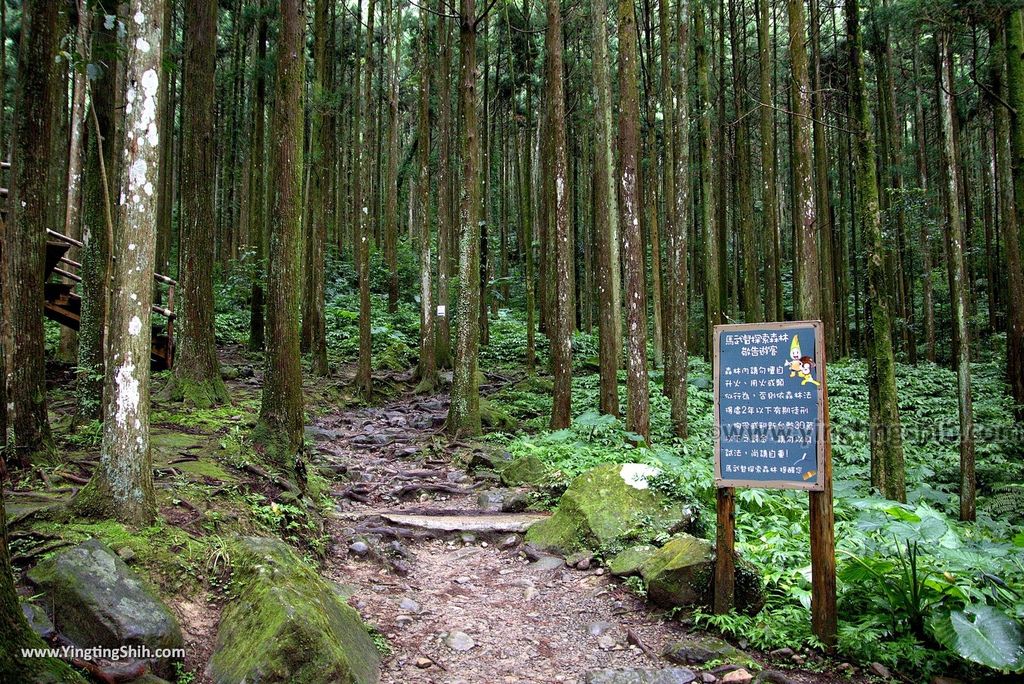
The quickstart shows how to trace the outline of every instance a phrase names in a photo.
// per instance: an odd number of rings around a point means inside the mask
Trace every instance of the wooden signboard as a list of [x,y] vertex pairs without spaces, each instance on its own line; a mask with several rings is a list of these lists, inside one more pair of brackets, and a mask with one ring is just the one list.
[[726,613],[733,605],[735,560],[734,537],[735,516],[734,487],[809,490],[812,569],[812,614],[815,634],[826,644],[834,643],[836,629],[834,528],[823,327],[821,321],[797,321],[715,326],[714,333],[714,398],[715,426],[714,455],[718,525],[714,609]]

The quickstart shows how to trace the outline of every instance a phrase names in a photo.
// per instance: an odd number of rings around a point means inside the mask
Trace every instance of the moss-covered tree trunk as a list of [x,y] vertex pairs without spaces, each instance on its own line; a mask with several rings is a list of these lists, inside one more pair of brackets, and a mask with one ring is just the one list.
[[871,328],[869,335],[869,362],[871,370],[869,382],[872,466],[872,484],[887,498],[905,502],[905,472],[895,376],[895,368],[886,277],[884,266],[884,246],[879,208],[875,145],[872,134],[870,114],[864,84],[864,68],[857,0],[846,0],[850,72],[850,114],[855,127],[855,173],[858,202],[857,213],[862,223],[868,250],[868,303]]
[[[534,240],[534,214],[533,159],[533,114],[532,63],[529,49],[524,53],[525,89],[525,125],[523,133],[523,170],[522,205],[521,220],[523,224],[524,246],[524,268],[526,296],[527,345],[525,352],[525,362],[528,375],[533,375],[536,368],[536,302]],[[530,27],[530,0],[522,0],[522,11],[524,24]]]
[[285,469],[291,470],[303,439],[303,404],[301,363],[299,347],[299,299],[301,287],[298,261],[301,233],[304,112],[303,95],[305,66],[304,43],[306,9],[304,0],[282,0],[273,114],[271,126],[272,146],[269,186],[273,188],[269,217],[269,243],[267,329],[270,341],[267,347],[264,383],[259,420],[254,435],[257,442],[264,446],[268,455]]
[[58,4],[47,0],[28,0],[22,6],[21,40],[19,45],[17,78],[15,82],[10,181],[10,195],[7,202],[8,214],[7,241],[10,251],[4,264],[8,286],[6,315],[11,335],[10,401],[12,405],[15,448],[14,462],[23,467],[34,459],[49,460],[56,456],[47,414],[43,319],[43,287],[46,245],[45,227],[49,225],[51,196],[52,137],[55,133],[55,82],[51,75],[58,47]]
[[186,0],[185,7],[183,87],[182,104],[183,146],[181,164],[182,205],[179,238],[179,279],[181,304],[178,308],[178,329],[173,374],[165,393],[174,400],[182,400],[186,405],[204,408],[228,401],[228,393],[220,374],[214,327],[213,272],[216,217],[214,204],[216,175],[214,157],[214,140],[218,6],[216,0]]
[[570,276],[572,246],[570,241],[568,167],[565,119],[566,114],[563,75],[563,42],[561,10],[559,0],[547,0],[547,24],[545,42],[548,54],[547,86],[546,93],[550,115],[552,165],[554,230],[554,315],[551,339],[553,381],[553,405],[550,425],[552,429],[567,428],[571,422],[572,334],[574,326]]
[[402,12],[401,3],[391,0],[388,15],[390,23],[389,39],[390,45],[388,71],[389,86],[387,95],[388,117],[387,140],[387,164],[386,179],[384,188],[385,198],[384,234],[385,258],[389,273],[388,284],[388,312],[394,314],[398,309],[399,285],[397,254],[398,230],[398,181],[399,145],[399,70],[402,40]]
[[373,181],[377,146],[372,114],[375,110],[372,106],[373,89],[374,23],[376,8],[376,0],[367,0],[367,29],[363,70],[365,74],[363,92],[359,94],[360,156],[359,170],[360,178],[356,220],[357,226],[356,255],[359,289],[359,349],[357,371],[355,382],[358,391],[366,400],[372,396],[372,374],[371,355],[372,349],[370,287],[370,240],[375,218],[371,213],[373,203],[372,194],[375,188]]
[[[1005,92],[1012,109],[1009,118],[1001,106],[997,105],[997,151],[1005,160],[999,166],[1000,186],[1003,187],[1004,205],[1012,196],[1015,200],[1015,217],[1004,211],[1002,227],[1007,257],[1009,308],[1010,318],[1007,333],[1007,371],[1012,393],[1017,405],[1018,420],[1024,420],[1024,277],[1020,249],[1020,232],[1024,219],[1024,9],[1011,12],[1006,28],[1006,57],[1007,75]],[[1009,191],[1006,173],[1006,167],[1011,167],[1014,192]],[[999,135],[1001,128],[1005,128],[1009,124],[1009,151],[1005,147],[1006,134]]]
[[435,355],[435,315],[433,289],[431,274],[432,264],[431,248],[432,244],[430,189],[431,184],[430,173],[431,132],[430,121],[430,80],[432,55],[430,51],[430,12],[420,11],[420,29],[418,41],[419,83],[417,117],[418,173],[416,185],[418,215],[417,220],[420,243],[419,265],[420,269],[420,320],[419,353],[417,376],[420,381],[418,391],[431,391],[437,383],[437,367]]
[[[954,82],[951,49],[951,35],[948,29],[940,28],[936,33],[936,84],[939,121],[941,166],[944,172],[944,195],[946,214],[946,241],[950,292],[952,297],[954,355],[958,388],[958,413],[960,429],[960,519],[966,521],[975,520],[975,476],[973,426],[973,408],[970,371],[969,305],[966,291],[969,286],[964,251],[965,232],[961,211],[958,181],[956,138],[954,126],[955,108],[954,99]],[[1011,38],[1009,46],[1015,45]]]
[[163,0],[132,0],[127,25],[125,119],[119,147],[123,170],[118,196],[126,200],[120,203],[112,243],[118,257],[112,261],[104,399],[106,405],[100,461],[91,481],[79,494],[75,502],[92,515],[112,517],[129,525],[147,525],[155,519],[156,508],[149,437],[151,328],[150,324],[155,258],[157,209],[155,187],[159,169],[159,87],[162,59],[161,44]]
[[268,27],[267,9],[265,2],[261,0],[259,5],[255,73],[255,92],[253,100],[253,121],[252,144],[254,163],[251,164],[249,223],[250,242],[254,247],[254,255],[257,271],[251,287],[250,312],[249,351],[257,352],[264,348],[265,332],[265,321],[263,279],[267,270],[266,260],[267,242],[265,162],[266,156],[265,129],[267,49]]
[[460,193],[460,225],[458,235],[458,261],[459,293],[456,310],[458,325],[453,364],[453,378],[447,428],[450,434],[477,435],[481,430],[479,403],[478,370],[480,292],[479,281],[480,148],[478,116],[476,33],[476,10],[474,0],[461,0],[459,20],[460,32],[459,109],[461,118],[460,135],[460,155],[462,162],[462,175]]
[[610,70],[607,42],[607,8],[605,0],[594,0],[591,7],[591,34],[595,112],[594,145],[594,225],[596,252],[596,275],[598,308],[600,393],[599,406],[601,413],[618,416],[619,412],[617,371],[620,364],[621,342],[621,308],[618,223],[616,198],[615,159],[613,148],[612,106],[610,83]]
[[[930,220],[921,220],[919,233],[922,262],[922,311],[927,361],[935,363],[936,357],[935,312],[932,275],[933,263]],[[913,40],[912,62],[914,89],[914,124],[915,140],[917,145],[916,160],[918,183],[921,190],[927,195],[929,186],[928,173],[928,149],[921,80],[919,38],[916,34]],[[925,219],[931,219],[930,213]]]
[[637,29],[633,3],[628,0],[619,0],[617,7],[619,53],[618,59],[620,104],[618,135],[619,162],[618,189],[619,224],[622,231],[622,249],[625,265],[625,281],[627,353],[627,429],[649,440],[650,426],[650,412],[646,346],[647,332],[643,239],[640,221],[640,195],[638,186],[639,110],[637,47]]

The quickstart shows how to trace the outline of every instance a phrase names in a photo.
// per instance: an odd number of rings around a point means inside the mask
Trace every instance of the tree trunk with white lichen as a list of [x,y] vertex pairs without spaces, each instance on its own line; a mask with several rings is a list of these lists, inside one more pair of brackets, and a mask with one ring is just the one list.
[[159,169],[159,86],[162,58],[161,24],[164,0],[132,0],[126,22],[127,34],[124,125],[119,147],[123,172],[119,193],[118,218],[113,231],[114,258],[112,262],[104,399],[106,406],[100,461],[89,484],[76,497],[75,506],[88,513],[133,525],[147,525],[157,517],[149,436],[149,399],[151,336],[150,313],[152,305],[156,239],[157,197],[155,188]]

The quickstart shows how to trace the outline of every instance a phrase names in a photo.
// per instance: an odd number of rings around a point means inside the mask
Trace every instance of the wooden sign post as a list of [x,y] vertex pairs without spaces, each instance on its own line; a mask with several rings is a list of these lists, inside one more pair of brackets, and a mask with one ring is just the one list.
[[716,613],[728,612],[733,605],[735,560],[735,487],[808,490],[810,497],[810,527],[812,570],[812,627],[819,639],[829,647],[835,643],[837,624],[832,476],[823,330],[820,320],[715,326],[714,337],[715,476],[717,491],[717,545],[714,606]]

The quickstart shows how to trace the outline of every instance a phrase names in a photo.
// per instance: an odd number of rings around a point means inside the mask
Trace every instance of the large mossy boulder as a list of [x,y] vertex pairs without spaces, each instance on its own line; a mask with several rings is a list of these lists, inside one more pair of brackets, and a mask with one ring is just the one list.
[[689,516],[680,503],[672,501],[649,488],[649,480],[660,472],[651,466],[632,463],[628,464],[605,464],[590,470],[577,477],[563,494],[554,515],[530,528],[526,540],[542,550],[568,554],[582,550],[597,551],[628,544],[631,540],[643,537],[652,537],[662,531],[683,525]]
[[[90,539],[74,547],[63,550],[42,561],[28,573],[29,579],[46,594],[44,603],[52,612],[55,628],[81,648],[135,646],[151,649],[183,649],[183,636],[176,618],[154,592],[117,554],[97,539]],[[168,657],[148,662],[155,673],[169,677],[173,672],[173,663]]]
[[378,652],[358,613],[346,603],[338,587],[324,579],[295,555],[287,545],[275,539],[245,538],[236,543],[233,555],[237,596],[224,610],[218,629],[216,646],[206,671],[216,684],[300,682],[307,684],[333,683],[369,684],[379,681],[380,660]]
[[[711,542],[682,533],[671,539],[640,566],[639,571],[646,584],[648,598],[653,602],[666,607],[709,605],[713,599],[715,552]],[[737,610],[751,614],[756,613],[765,605],[760,578],[753,566],[739,558],[735,565],[735,603]]]

